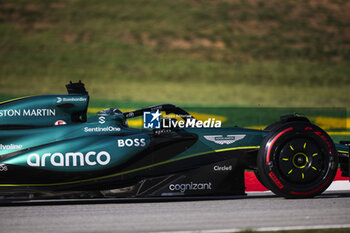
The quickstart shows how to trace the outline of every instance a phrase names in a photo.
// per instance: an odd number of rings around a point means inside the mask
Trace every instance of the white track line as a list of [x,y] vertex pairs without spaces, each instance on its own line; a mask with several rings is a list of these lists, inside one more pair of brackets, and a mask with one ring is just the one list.
[[[333,181],[331,185],[330,185],[326,191],[350,191],[350,184],[349,180],[335,180],[337,181]],[[252,193],[256,194],[261,193],[268,193],[271,191],[246,191],[246,193]]]
[[332,183],[326,191],[345,191],[350,190],[350,184],[349,180],[336,180],[338,181],[333,181]]
[[175,231],[157,232],[160,233],[222,233],[239,232],[248,230],[253,231],[261,232],[268,231],[273,231],[294,230],[307,230],[328,229],[335,229],[346,228],[350,228],[350,224],[342,224],[338,225],[322,225],[302,226],[296,226],[276,227],[270,227],[250,228],[244,228],[240,229],[236,228],[228,229],[205,230],[185,231]]

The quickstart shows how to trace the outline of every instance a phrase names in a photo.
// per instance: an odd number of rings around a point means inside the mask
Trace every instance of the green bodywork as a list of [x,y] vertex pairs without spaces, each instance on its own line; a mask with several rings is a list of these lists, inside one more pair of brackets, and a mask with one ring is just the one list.
[[[185,134],[196,135],[195,143],[181,152],[170,157],[165,152],[164,159],[154,157],[155,163],[142,164],[129,170],[119,169],[131,161],[137,160],[141,153],[150,148],[153,138],[157,138],[152,130],[136,129],[127,127],[125,117],[121,112],[113,115],[101,114],[88,118],[86,122],[81,119],[87,108],[89,99],[88,95],[73,94],[68,95],[49,95],[24,98],[5,102],[0,104],[0,125],[3,126],[0,131],[0,165],[37,169],[43,172],[43,180],[45,180],[45,171],[61,172],[63,174],[70,172],[77,174],[88,174],[108,170],[108,174],[94,176],[87,179],[79,178],[68,181],[56,178],[56,182],[37,184],[29,180],[24,184],[0,182],[0,187],[25,185],[30,186],[43,185],[43,186],[67,184],[99,180],[123,175],[148,169],[186,159],[191,163],[191,159],[210,155],[215,156],[216,153],[244,150],[258,151],[262,140],[270,132],[266,131],[247,129],[237,127],[219,128],[184,128],[172,130],[167,137]],[[230,144],[219,144],[206,139],[207,135],[245,135],[242,139]],[[346,152],[347,148],[342,145],[337,145],[338,150]],[[67,124],[59,125],[54,125],[58,121],[63,121]]]

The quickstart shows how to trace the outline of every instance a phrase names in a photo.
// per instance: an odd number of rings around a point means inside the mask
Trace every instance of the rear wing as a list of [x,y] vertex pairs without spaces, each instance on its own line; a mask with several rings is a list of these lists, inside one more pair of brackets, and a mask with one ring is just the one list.
[[70,83],[66,85],[66,88],[69,95],[79,95],[86,96],[86,106],[83,110],[72,113],[71,118],[73,123],[74,122],[86,122],[87,120],[87,110],[89,102],[89,97],[88,93],[85,88],[84,84],[83,84],[80,79],[78,83],[72,83],[72,81],[70,81]]
[[89,96],[83,84],[80,80],[78,83],[69,82],[66,86],[68,94],[58,95],[44,95],[25,97],[7,101],[0,103],[0,129],[10,130],[11,129],[25,129],[43,127],[48,127],[60,124],[66,124],[84,122],[87,120],[87,109],[89,100]]
[[80,79],[78,83],[72,83],[72,81],[70,81],[70,83],[66,85],[66,88],[68,92],[68,94],[77,94],[88,95],[88,93],[85,88],[84,84],[83,84]]

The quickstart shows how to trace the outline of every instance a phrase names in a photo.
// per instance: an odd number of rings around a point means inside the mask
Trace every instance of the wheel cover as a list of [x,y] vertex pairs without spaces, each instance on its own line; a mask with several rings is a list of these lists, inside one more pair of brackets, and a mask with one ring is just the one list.
[[295,138],[287,141],[277,150],[279,150],[277,164],[279,172],[286,181],[297,184],[301,184],[310,183],[316,180],[320,177],[323,170],[324,164],[324,158],[323,154],[320,149],[317,145],[312,139],[304,138]]

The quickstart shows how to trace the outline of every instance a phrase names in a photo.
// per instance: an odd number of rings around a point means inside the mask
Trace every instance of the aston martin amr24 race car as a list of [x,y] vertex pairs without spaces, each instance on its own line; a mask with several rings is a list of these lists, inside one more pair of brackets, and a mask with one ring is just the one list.
[[[183,109],[169,104],[160,105],[128,112],[122,112],[117,109],[108,109],[100,112],[95,116],[87,117],[89,96],[82,82],[66,84],[68,95],[46,95],[21,98],[0,103],[0,194],[3,198],[20,197],[45,198],[60,195],[76,195],[83,194],[119,197],[209,196],[245,195],[244,169],[254,169],[257,177],[262,184],[276,194],[288,198],[312,197],[321,193],[330,185],[340,164],[343,176],[349,176],[349,150],[347,142],[335,144],[327,133],[304,117],[293,115],[281,117],[280,121],[272,124],[264,130],[256,130],[237,127],[198,127],[197,120]],[[160,125],[152,126],[154,120],[159,118],[161,112],[182,117],[191,127],[178,127],[177,119],[161,119],[172,127],[165,128]],[[128,127],[128,119],[140,117],[152,117],[143,129]]]

